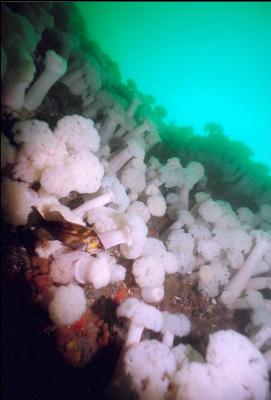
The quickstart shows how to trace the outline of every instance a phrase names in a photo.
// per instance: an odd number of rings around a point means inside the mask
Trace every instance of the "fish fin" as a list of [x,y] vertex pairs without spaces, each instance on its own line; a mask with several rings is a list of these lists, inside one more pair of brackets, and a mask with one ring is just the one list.
[[75,251],[75,249],[69,246],[65,246],[65,248],[63,250],[63,254],[67,254],[71,253]]
[[26,227],[30,228],[31,227],[43,226],[45,220],[41,213],[40,212],[37,207],[33,206],[31,208],[32,211],[28,216]]
[[59,211],[51,210],[53,211],[46,211],[46,219],[47,221],[62,222],[68,222]]

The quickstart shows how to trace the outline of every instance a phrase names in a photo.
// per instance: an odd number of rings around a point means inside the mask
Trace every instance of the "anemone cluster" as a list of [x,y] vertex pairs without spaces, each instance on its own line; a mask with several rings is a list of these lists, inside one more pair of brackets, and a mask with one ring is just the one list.
[[[66,360],[74,366],[85,366],[101,346],[108,346],[113,328],[109,318],[95,314],[95,304],[102,294],[115,302],[116,324],[126,328],[122,331],[123,347],[113,380],[107,391],[109,398],[129,398],[133,394],[141,399],[206,399],[210,400],[249,399],[268,400],[268,374],[271,364],[270,342],[271,332],[270,270],[271,266],[271,204],[270,178],[266,167],[250,160],[250,150],[242,143],[230,141],[217,124],[207,124],[208,136],[203,138],[193,134],[191,129],[167,125],[164,121],[167,112],[151,96],[141,93],[133,81],[123,83],[117,66],[94,42],[87,39],[80,17],[72,3],[2,3],[2,40],[1,51],[3,131],[1,135],[2,215],[9,231],[16,234],[21,249],[24,236],[31,236],[31,245],[26,248],[30,262],[23,271],[26,281],[33,290],[33,300],[44,308],[55,331],[58,344]],[[206,327],[204,333],[209,339],[206,355],[193,345],[202,320],[195,307],[188,307],[194,297],[216,316],[220,313],[220,322]],[[223,317],[241,310],[248,311],[249,318],[241,327],[223,326]],[[174,303],[168,299],[172,282],[189,282],[189,294],[184,301],[182,290],[174,294]],[[58,112],[51,116],[49,103],[57,98],[56,90],[68,97],[58,99]],[[40,220],[35,221],[35,209],[39,212]]]

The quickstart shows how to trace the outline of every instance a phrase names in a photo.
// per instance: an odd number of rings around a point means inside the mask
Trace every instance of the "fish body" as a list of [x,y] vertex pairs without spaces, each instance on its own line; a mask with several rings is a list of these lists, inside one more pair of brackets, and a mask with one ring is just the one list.
[[58,211],[54,211],[49,214],[49,219],[44,218],[36,207],[32,207],[32,212],[29,218],[28,222],[28,226],[33,226],[37,228],[41,228],[48,232],[52,239],[61,241],[64,244],[76,250],[80,250],[88,252],[92,254],[97,252],[103,250],[104,248],[96,232],[91,227],[87,227],[83,225],[78,224],[67,221]]

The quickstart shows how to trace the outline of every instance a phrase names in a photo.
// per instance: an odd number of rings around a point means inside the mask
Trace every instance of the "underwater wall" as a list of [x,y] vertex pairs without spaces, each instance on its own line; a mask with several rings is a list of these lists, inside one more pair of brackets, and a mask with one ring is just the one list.
[[[186,161],[197,153],[198,161],[203,162],[208,170],[209,182],[217,197],[223,197],[226,192],[229,199],[236,207],[246,204],[254,208],[260,203],[270,199],[271,184],[270,167],[271,130],[270,111],[270,5],[266,3],[171,3],[99,2],[79,3],[59,6],[63,14],[55,16],[59,29],[69,34],[65,39],[50,33],[51,19],[40,43],[30,44],[43,54],[54,40],[54,47],[57,51],[64,39],[66,55],[81,42],[81,47],[93,51],[100,63],[104,63],[101,57],[107,58],[114,65],[117,81],[109,83],[118,93],[125,108],[131,99],[135,88],[144,95],[159,121],[159,134],[162,140],[159,151],[166,156],[180,155]],[[65,27],[71,7],[75,7],[70,28]],[[210,140],[210,126],[218,128],[220,134]],[[143,106],[139,106],[135,115],[138,120]],[[9,7],[15,10],[21,7],[12,2]],[[5,68],[6,58],[3,52],[3,72]],[[75,94],[79,100],[80,85]],[[220,176],[219,180],[216,174],[217,169]],[[103,86],[109,85],[103,81]],[[240,179],[245,174],[244,181]]]
[[[271,174],[262,154],[269,154],[268,141],[270,93],[268,87],[269,43],[266,38],[270,8],[267,3],[191,3],[27,2],[1,2],[1,9],[1,241],[2,359],[2,395],[6,399],[179,400],[269,400],[271,361]],[[257,152],[253,140],[264,152]]]

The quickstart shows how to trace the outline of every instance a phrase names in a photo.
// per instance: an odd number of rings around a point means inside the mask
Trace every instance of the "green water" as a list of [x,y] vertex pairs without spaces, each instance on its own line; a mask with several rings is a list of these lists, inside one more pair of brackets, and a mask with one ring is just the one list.
[[99,43],[103,51],[111,56],[119,65],[123,81],[129,78],[133,79],[141,91],[154,96],[158,104],[165,106],[168,112],[167,121],[174,121],[179,125],[193,125],[196,134],[204,134],[203,127],[208,122],[216,122],[222,125],[226,134],[232,139],[242,141],[252,148],[254,154],[253,159],[271,166],[271,3],[259,2],[200,2],[138,2],[78,2],[77,5],[86,22],[89,37]]

